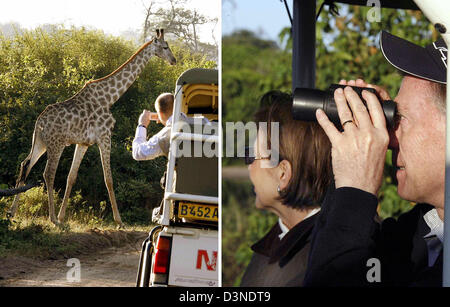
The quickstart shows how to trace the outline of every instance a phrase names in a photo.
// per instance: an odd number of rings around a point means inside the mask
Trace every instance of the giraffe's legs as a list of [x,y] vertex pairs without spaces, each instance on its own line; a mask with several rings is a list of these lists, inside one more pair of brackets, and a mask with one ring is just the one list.
[[75,150],[74,156],[67,180],[65,192],[63,200],[58,216],[58,222],[63,224],[66,209],[68,201],[71,191],[72,187],[76,180],[79,167],[82,160],[88,148],[89,147],[85,145],[77,144]]
[[104,138],[98,145],[100,149],[101,158],[104,176],[105,183],[108,191],[111,204],[114,218],[115,222],[121,226],[123,226],[118,208],[116,201],[115,194],[113,188],[113,182],[111,169],[110,164],[110,152],[111,144],[109,138]]
[[55,213],[55,208],[53,192],[54,181],[56,172],[60,158],[64,148],[64,146],[60,146],[55,148],[48,148],[47,152],[47,156],[48,160],[44,172],[44,179],[46,183],[49,202],[49,217],[52,222],[56,225],[58,224]]
[[[31,151],[29,155],[25,158],[21,164],[21,167],[18,179],[16,185],[16,189],[25,185],[25,181],[31,169],[36,163],[41,156],[46,152],[46,147],[38,135],[34,132],[33,139],[33,143]],[[19,203],[20,194],[17,194],[14,198],[13,203],[7,214],[10,218],[14,216],[18,207]]]

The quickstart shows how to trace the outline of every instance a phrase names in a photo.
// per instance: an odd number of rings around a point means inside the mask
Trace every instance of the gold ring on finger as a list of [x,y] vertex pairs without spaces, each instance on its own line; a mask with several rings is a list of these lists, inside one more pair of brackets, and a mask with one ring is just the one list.
[[343,123],[342,124],[343,129],[344,127],[347,123],[354,123],[353,120],[348,120],[346,121]]

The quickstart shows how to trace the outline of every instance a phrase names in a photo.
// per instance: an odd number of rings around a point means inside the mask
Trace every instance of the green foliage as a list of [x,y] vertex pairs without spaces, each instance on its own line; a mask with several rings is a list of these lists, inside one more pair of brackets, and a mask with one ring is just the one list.
[[272,89],[289,90],[291,85],[291,70],[290,66],[291,56],[278,48],[275,42],[263,40],[257,37],[251,32],[243,30],[234,33],[228,36],[224,36],[222,41],[223,55],[222,64],[223,68],[222,77],[222,81],[224,90],[222,95],[223,99],[223,121],[246,121],[251,120],[257,104],[257,98],[267,91]]
[[[222,88],[224,89],[222,93],[222,117],[223,123],[243,121],[246,122],[252,120],[254,112],[258,107],[258,98],[264,93],[272,89],[289,90],[291,85],[291,55],[278,48],[275,42],[260,39],[253,33],[245,30],[241,30],[228,36],[224,36],[222,42],[222,51],[223,55],[222,62]],[[223,158],[223,165],[233,164],[235,160],[227,158]],[[226,139],[226,132],[224,129],[224,139]]]
[[[43,186],[39,186],[31,189],[22,194],[19,200],[19,204],[17,212],[18,215],[24,217],[29,218],[33,218],[45,216],[48,216],[48,198],[47,193]],[[59,203],[60,199],[58,193],[54,192],[54,196],[55,202]]]
[[0,222],[0,237],[2,240],[0,241],[3,241],[7,235],[8,233],[9,228],[11,225],[11,221],[8,219],[1,219]]
[[[383,29],[423,46],[436,39],[437,35],[432,26],[419,12],[387,9],[381,9],[381,23],[369,23],[366,17],[369,8],[356,6],[341,5],[341,17],[329,16],[326,9],[321,13],[316,29],[316,88],[325,89],[332,83],[337,83],[342,79],[348,80],[362,78],[367,82],[384,86],[394,98],[400,86],[401,76],[384,58],[378,47],[379,32]],[[285,28],[279,34],[280,44],[258,38],[254,33],[245,30],[236,32],[223,38],[223,70],[222,74],[223,94],[223,120],[234,122],[251,120],[253,114],[258,107],[258,98],[269,90],[274,89],[291,92],[291,74],[292,41],[290,28]],[[254,209],[254,198],[250,193],[251,185],[240,182],[223,182],[223,239],[223,260],[224,268],[223,285],[238,285],[243,272],[251,256],[250,246],[260,239],[273,225],[277,218]],[[398,197],[395,182],[395,171],[391,162],[391,152],[388,150],[384,178],[379,196],[379,215],[383,218],[392,216],[396,217],[411,208],[413,204]],[[238,164],[237,159],[224,158],[224,165]]]
[[[95,208],[84,199],[80,191],[76,191],[72,197],[68,201],[68,205],[66,211],[66,220],[75,221],[82,224],[94,227],[104,224],[112,223],[112,218],[105,219],[106,205],[106,201],[102,201]],[[17,212],[16,211],[15,219],[33,220],[41,218],[47,218],[49,214],[48,207],[48,200],[47,191],[43,185],[32,188],[20,195]],[[0,216],[4,216],[7,210],[12,204],[13,198],[9,197],[2,197],[0,200]],[[55,212],[58,213],[59,205],[62,201],[57,191],[54,191],[54,198],[56,203]]]
[[394,98],[400,86],[401,77],[393,66],[386,61],[379,49],[379,35],[382,29],[423,46],[437,39],[437,34],[432,26],[420,12],[404,10],[381,9],[381,22],[369,22],[366,16],[370,8],[366,7],[341,5],[340,12],[347,12],[336,18],[332,16],[325,10],[321,13],[316,29],[316,88],[326,89],[332,83],[337,83],[341,78],[346,80],[362,78],[369,83],[385,86]]
[[[12,38],[0,36],[0,182],[9,187],[14,186],[19,172],[21,162],[30,152],[34,124],[39,114],[50,104],[66,100],[80,90],[87,81],[108,75],[128,59],[140,47],[118,37],[108,36],[102,32],[76,28],[66,29],[60,26],[54,26],[50,31],[39,29],[24,31]],[[165,158],[142,162],[134,161],[131,156],[131,146],[138,118],[143,109],[154,110],[154,100],[161,92],[172,92],[177,78],[184,70],[195,67],[215,68],[217,63],[207,60],[203,54],[194,53],[176,41],[169,44],[177,60],[177,65],[172,66],[158,58],[152,58],[136,81],[111,109],[116,121],[112,136],[111,155],[111,164],[116,195],[120,212],[133,211],[140,212],[147,222],[150,210],[158,204],[163,195],[158,183],[166,166]],[[109,220],[112,216],[107,190],[105,186],[98,147],[90,146],[81,164],[73,191],[80,191],[83,200],[73,201],[78,204],[73,213],[87,217],[97,213],[97,218]],[[66,180],[71,164],[75,146],[72,145],[63,152],[55,179],[55,190],[60,193],[65,190]],[[33,168],[27,181],[35,182],[41,179],[46,160],[44,155]],[[27,215],[40,214],[45,211],[46,201],[34,198],[31,207],[37,210],[25,209]],[[127,223],[142,222],[143,218],[137,213],[125,214]],[[158,132],[163,127],[153,123],[149,128],[148,135]]]
[[265,211],[256,210],[254,205],[255,199],[252,186],[249,181],[240,181],[236,182],[229,180],[223,179],[222,182],[223,195],[222,220],[223,229],[222,234],[222,251],[223,267],[228,269],[223,270],[223,286],[239,286],[243,273],[249,262],[252,254],[251,245],[261,239],[271,227],[278,221],[276,216]]

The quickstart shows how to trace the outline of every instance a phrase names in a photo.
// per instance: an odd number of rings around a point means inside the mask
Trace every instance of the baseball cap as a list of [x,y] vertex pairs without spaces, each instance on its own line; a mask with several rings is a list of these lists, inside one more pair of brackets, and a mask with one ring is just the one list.
[[389,63],[398,69],[408,74],[431,81],[446,84],[447,54],[447,46],[442,38],[431,44],[424,47],[416,45],[408,41],[393,35],[385,31],[381,31],[380,46],[383,54]]

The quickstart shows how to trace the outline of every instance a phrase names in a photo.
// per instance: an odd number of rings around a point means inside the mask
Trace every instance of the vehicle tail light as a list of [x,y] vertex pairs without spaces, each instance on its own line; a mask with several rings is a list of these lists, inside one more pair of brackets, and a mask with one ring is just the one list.
[[158,274],[167,274],[168,272],[169,264],[170,250],[171,242],[170,238],[160,236],[158,239],[156,246],[154,262],[153,271],[153,273]]

